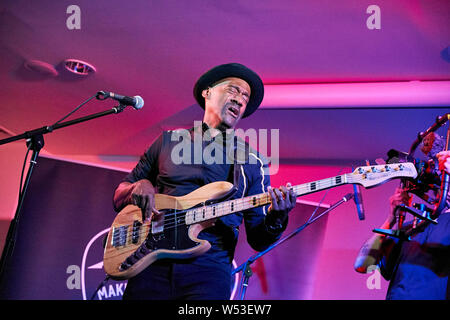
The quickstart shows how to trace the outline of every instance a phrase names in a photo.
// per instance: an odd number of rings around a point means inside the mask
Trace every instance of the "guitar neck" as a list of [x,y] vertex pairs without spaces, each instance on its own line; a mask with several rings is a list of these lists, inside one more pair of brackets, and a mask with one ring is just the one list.
[[[216,218],[237,212],[243,211],[249,209],[267,205],[271,203],[270,194],[268,192],[259,194],[230,200],[215,204],[191,209],[186,212],[186,224],[192,224]],[[352,183],[354,183],[351,175],[347,174],[341,175],[316,181],[294,186],[292,188],[297,197],[332,188],[341,185]]]

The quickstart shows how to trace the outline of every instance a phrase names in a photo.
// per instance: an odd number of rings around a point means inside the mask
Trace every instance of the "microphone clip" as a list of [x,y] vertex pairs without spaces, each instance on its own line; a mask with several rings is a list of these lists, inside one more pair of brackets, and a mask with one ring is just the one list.
[[110,95],[106,92],[102,91],[98,91],[96,95],[96,99],[100,100],[101,101],[106,100]]
[[[98,91],[96,94],[96,99],[100,100],[101,101],[105,100],[111,97],[111,94],[107,92],[103,91]],[[127,105],[119,101],[119,105],[112,108],[113,111],[114,109],[114,113],[117,114],[123,111],[127,106]]]
[[112,108],[115,112],[115,114],[117,114],[123,111],[127,106],[125,104],[119,103],[119,105]]

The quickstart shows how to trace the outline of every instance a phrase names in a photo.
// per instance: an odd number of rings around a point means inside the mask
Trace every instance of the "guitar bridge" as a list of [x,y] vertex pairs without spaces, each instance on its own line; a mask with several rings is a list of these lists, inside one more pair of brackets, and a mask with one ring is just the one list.
[[147,239],[147,240],[143,242],[139,248],[131,255],[125,259],[125,260],[120,266],[120,271],[122,271],[126,270],[131,267],[138,261],[156,249],[156,247],[150,239]]
[[142,222],[135,220],[132,225],[131,231],[131,235],[129,235],[129,225],[125,225],[117,227],[114,227],[112,233],[111,245],[114,247],[118,247],[125,246],[128,242],[129,239],[131,239],[131,243],[135,244],[139,242],[141,231]]

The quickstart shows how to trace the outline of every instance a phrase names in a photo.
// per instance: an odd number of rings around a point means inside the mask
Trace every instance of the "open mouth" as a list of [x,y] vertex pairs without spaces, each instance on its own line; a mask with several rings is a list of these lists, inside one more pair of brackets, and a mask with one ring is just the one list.
[[231,105],[232,106],[228,106],[227,110],[234,118],[238,118],[239,116],[239,108],[237,106]]

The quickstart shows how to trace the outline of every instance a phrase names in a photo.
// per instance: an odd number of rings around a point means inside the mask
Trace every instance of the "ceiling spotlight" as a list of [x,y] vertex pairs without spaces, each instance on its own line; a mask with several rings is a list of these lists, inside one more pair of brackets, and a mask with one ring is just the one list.
[[66,59],[64,62],[65,68],[69,71],[76,74],[85,76],[89,74],[90,73],[95,73],[96,71],[95,67],[88,63],[77,59]]

